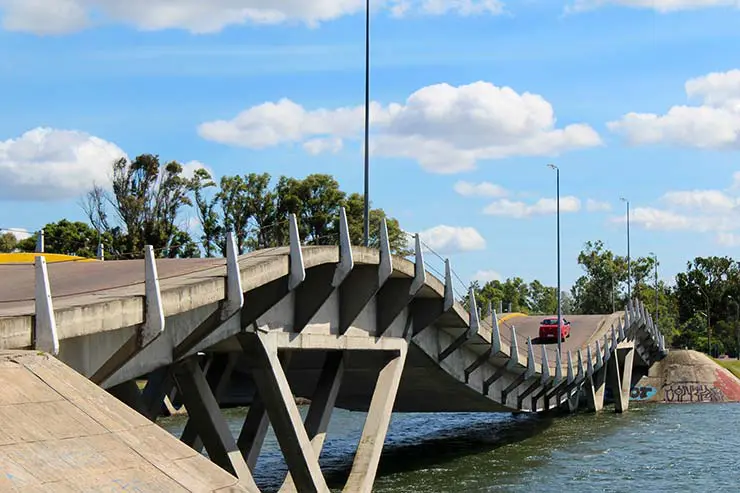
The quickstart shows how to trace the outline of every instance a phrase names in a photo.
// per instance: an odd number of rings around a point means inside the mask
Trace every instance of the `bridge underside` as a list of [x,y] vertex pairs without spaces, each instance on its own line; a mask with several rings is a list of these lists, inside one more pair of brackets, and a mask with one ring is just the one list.
[[[507,412],[511,411],[453,378],[425,353],[412,343],[408,348],[408,352],[393,410],[395,412]],[[367,411],[379,372],[388,357],[377,351],[354,351],[345,358],[343,381],[336,400],[336,407],[352,411]],[[328,353],[324,351],[292,351],[285,372],[294,395],[308,399],[312,398]],[[241,355],[221,401],[221,405],[249,405],[252,401],[256,387],[248,368],[248,364]]]

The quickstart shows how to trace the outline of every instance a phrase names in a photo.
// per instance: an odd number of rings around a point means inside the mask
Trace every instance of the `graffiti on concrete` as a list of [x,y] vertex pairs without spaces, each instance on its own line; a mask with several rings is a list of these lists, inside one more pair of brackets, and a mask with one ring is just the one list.
[[630,394],[630,398],[633,400],[647,400],[653,398],[657,392],[657,389],[651,386],[636,386],[631,389]]
[[723,402],[726,400],[724,394],[720,389],[704,384],[681,383],[664,386],[664,394],[665,402],[677,403],[708,402]]

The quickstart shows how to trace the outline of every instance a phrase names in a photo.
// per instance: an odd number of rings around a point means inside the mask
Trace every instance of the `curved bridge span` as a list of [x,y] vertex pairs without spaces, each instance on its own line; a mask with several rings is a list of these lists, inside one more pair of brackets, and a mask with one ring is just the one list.
[[[49,264],[38,258],[35,265],[0,265],[0,349],[37,349],[50,353],[153,420],[160,414],[165,396],[184,403],[190,416],[182,440],[198,450],[206,448],[209,458],[256,491],[251,477],[269,421],[274,429],[290,471],[282,490],[328,491],[317,462],[331,411],[335,407],[369,412],[345,491],[370,491],[392,411],[510,411],[541,412],[557,409],[575,410],[582,404],[599,411],[609,386],[618,411],[627,410],[631,383],[666,353],[663,341],[641,301],[630,302],[624,311],[612,314],[571,316],[572,336],[563,342],[562,359],[551,344],[540,344],[536,339],[540,317],[513,317],[499,323],[496,313],[482,315],[474,302],[466,309],[455,299],[449,262],[443,280],[427,272],[418,236],[414,261],[390,254],[385,226],[381,228],[380,250],[351,246],[345,220],[342,224],[339,246],[301,246],[294,217],[291,221],[291,245],[237,256],[232,237],[226,259],[155,259],[150,248],[143,260]],[[218,409],[236,381],[251,405],[239,438],[232,437]],[[308,415],[302,424],[293,396],[311,398]],[[137,378],[148,378],[142,393],[134,384]]]

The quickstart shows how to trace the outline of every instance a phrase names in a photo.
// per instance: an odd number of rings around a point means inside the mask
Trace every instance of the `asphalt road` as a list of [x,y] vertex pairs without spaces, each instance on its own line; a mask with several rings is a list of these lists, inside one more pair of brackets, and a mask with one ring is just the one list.
[[[557,350],[557,341],[554,339],[546,341],[540,341],[538,336],[540,323],[546,318],[557,318],[557,315],[541,315],[537,316],[522,316],[510,318],[500,323],[501,336],[506,342],[510,342],[510,326],[515,326],[520,354],[526,354],[527,348],[527,339],[531,337],[535,351],[535,358],[541,362],[542,346],[546,348],[550,365],[554,364]],[[591,343],[597,338],[603,338],[604,330],[610,330],[611,324],[607,321],[612,315],[575,315],[565,317],[571,324],[571,336],[562,341],[563,365],[567,360],[567,352],[572,350],[572,356],[575,363],[577,357],[576,353],[578,349],[585,348],[586,344]]]

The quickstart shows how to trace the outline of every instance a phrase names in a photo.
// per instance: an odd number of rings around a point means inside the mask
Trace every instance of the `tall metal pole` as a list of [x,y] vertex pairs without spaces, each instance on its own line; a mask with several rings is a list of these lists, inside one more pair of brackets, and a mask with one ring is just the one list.
[[364,150],[364,246],[369,246],[370,227],[369,220],[369,123],[369,106],[370,76],[369,72],[370,66],[370,0],[366,0],[365,46],[365,93]]
[[658,260],[657,255],[653,253],[654,261],[654,267],[655,299],[655,325],[658,326],[659,318],[659,299],[658,268]]
[[627,281],[628,285],[628,299],[631,299],[631,268],[630,245],[630,204],[629,200],[625,198],[621,198],[622,201],[626,203],[627,215],[627,257],[628,277]]
[[547,165],[556,171],[556,206],[557,242],[557,313],[558,319],[557,346],[558,354],[562,357],[562,317],[561,294],[561,281],[560,248],[560,199],[559,186],[560,182],[559,175],[559,168],[552,164]]

